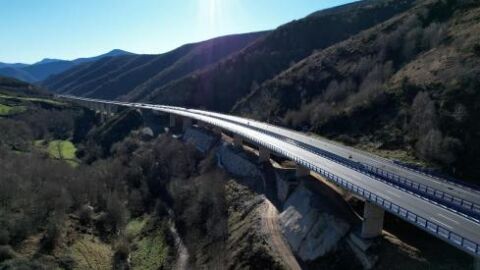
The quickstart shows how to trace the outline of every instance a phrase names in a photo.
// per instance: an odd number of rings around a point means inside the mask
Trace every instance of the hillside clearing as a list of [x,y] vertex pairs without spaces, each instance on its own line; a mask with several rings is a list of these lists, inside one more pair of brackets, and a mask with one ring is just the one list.
[[17,114],[22,112],[26,110],[26,108],[22,106],[11,106],[0,104],[0,116],[7,116]]
[[75,146],[71,141],[67,140],[54,140],[47,143],[42,140],[38,140],[33,143],[37,147],[45,150],[51,158],[60,160],[64,160],[68,163],[73,166],[78,166],[78,160],[76,156],[76,152],[77,150]]

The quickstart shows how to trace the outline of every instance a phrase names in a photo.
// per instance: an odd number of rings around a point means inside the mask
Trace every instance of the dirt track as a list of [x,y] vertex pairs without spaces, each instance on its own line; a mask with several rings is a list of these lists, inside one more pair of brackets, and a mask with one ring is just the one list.
[[262,220],[264,233],[268,236],[267,240],[270,244],[272,248],[278,255],[282,260],[288,269],[292,269],[297,270],[301,269],[301,268],[291,250],[288,244],[284,238],[279,226],[278,221],[278,212],[274,205],[270,201],[266,199],[264,203],[263,211],[262,216]]

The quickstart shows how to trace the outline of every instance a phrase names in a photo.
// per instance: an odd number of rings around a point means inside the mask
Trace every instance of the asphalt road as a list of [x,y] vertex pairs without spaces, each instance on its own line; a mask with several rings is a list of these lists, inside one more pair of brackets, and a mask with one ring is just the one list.
[[[396,164],[390,160],[350,147],[342,145],[320,137],[312,137],[299,132],[249,119],[201,110],[188,109],[188,111],[230,121],[258,129],[281,136],[286,140],[303,146],[309,148],[313,151],[318,150],[330,153],[352,162],[357,162],[378,168],[391,174],[402,177],[412,182],[426,186],[433,189],[447,194],[453,197],[465,200],[477,206],[476,211],[472,209],[470,204],[459,205],[451,201],[449,207],[455,207],[455,210],[461,211],[468,215],[476,214],[473,218],[478,220],[480,213],[480,191],[452,182],[415,171]],[[440,198],[431,194],[429,198],[441,203],[446,204],[447,198],[438,199]],[[185,108],[156,105],[147,105],[163,108],[167,108],[181,111]],[[409,189],[415,192],[414,188]]]
[[255,127],[287,137],[293,140],[298,141],[316,148],[322,149],[329,152],[348,159],[373,166],[416,182],[420,183],[480,205],[480,191],[474,190],[468,187],[463,186],[421,173],[410,170],[392,162],[391,160],[376,156],[354,148],[342,145],[320,137],[312,137],[299,132],[260,122],[255,120],[200,110],[195,110],[189,109],[189,111],[220,118]]

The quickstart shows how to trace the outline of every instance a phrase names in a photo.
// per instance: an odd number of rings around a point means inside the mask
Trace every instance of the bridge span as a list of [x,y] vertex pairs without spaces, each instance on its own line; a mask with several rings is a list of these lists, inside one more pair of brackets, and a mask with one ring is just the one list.
[[242,144],[245,139],[259,148],[260,159],[268,161],[270,153],[292,160],[297,164],[299,176],[315,172],[336,185],[354,194],[365,201],[362,237],[369,238],[380,235],[383,227],[384,210],[408,222],[475,257],[476,268],[480,270],[480,192],[475,188],[410,169],[392,161],[323,139],[309,136],[295,131],[249,119],[207,111],[160,105],[103,100],[62,95],[57,97],[70,100],[110,115],[119,106],[160,112],[170,115],[170,124],[175,124],[177,119],[182,119],[184,127],[188,127],[195,121],[203,126],[207,125],[219,131],[227,131],[234,135],[234,144]]

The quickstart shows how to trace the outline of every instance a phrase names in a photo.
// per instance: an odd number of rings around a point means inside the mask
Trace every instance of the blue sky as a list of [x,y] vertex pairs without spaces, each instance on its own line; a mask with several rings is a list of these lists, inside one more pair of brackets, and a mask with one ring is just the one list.
[[0,62],[17,62],[32,63],[47,58],[71,59],[98,55],[117,48],[137,53],[160,53],[168,51],[186,43],[195,42],[222,35],[272,29],[280,25],[305,16],[314,11],[350,2],[353,0],[0,0]]

